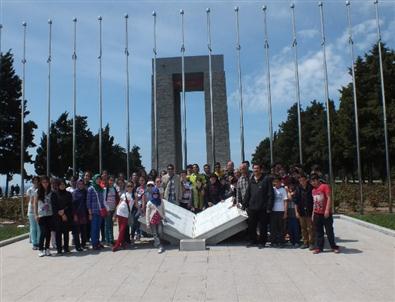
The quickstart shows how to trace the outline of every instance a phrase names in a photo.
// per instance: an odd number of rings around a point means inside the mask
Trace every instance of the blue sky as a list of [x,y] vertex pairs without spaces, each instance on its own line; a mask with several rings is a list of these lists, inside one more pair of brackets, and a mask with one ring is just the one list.
[[[10,1],[0,0],[3,51],[11,49],[15,56],[16,70],[21,75],[22,38],[23,34],[22,21],[28,22],[27,33],[26,95],[30,117],[39,125],[34,135],[37,145],[46,126],[48,31],[48,18],[53,19],[52,65],[52,105],[51,116],[54,120],[64,111],[72,112],[72,53],[73,17],[78,17],[77,42],[77,114],[88,116],[89,127],[96,133],[99,126],[98,111],[98,63],[99,29],[97,17],[103,16],[103,77],[104,124],[109,123],[116,142],[124,146],[126,140],[124,30],[124,14],[129,13],[130,90],[131,143],[140,146],[144,165],[150,169],[151,139],[150,123],[151,115],[151,90],[150,83],[153,40],[153,10],[157,11],[157,39],[158,57],[180,56],[181,34],[179,9],[185,9],[185,39],[186,55],[207,55],[206,18],[205,7],[211,7],[212,45],[214,54],[224,54],[227,80],[228,109],[232,158],[239,165],[240,157],[237,68],[235,46],[236,32],[234,6],[240,6],[240,23],[241,57],[245,111],[245,147],[247,160],[251,158],[257,144],[268,135],[268,124],[262,5],[267,4],[268,28],[271,62],[273,118],[274,130],[286,117],[286,112],[290,105],[295,102],[293,56],[291,45],[292,37],[289,1],[76,1]],[[324,93],[320,39],[320,22],[317,1],[295,1],[296,20],[302,107],[306,106],[312,99],[322,100]],[[347,73],[350,62],[347,33],[345,1],[329,1],[324,1],[330,97],[338,102],[338,88],[352,80]],[[203,93],[187,93],[188,114],[188,160],[202,164],[206,162],[203,103]],[[365,1],[352,1],[352,19],[356,54],[360,55],[369,50],[376,39],[375,14],[373,0]],[[380,0],[381,29],[383,41],[390,47],[395,48],[395,1]],[[29,166],[28,171],[33,173],[33,167]]]

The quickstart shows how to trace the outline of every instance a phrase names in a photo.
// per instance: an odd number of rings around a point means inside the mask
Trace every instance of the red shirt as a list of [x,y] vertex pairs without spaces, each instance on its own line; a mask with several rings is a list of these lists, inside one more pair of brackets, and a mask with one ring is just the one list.
[[325,184],[320,184],[317,188],[313,188],[312,193],[314,204],[314,213],[320,214],[324,214],[326,209],[328,198],[330,195],[330,189],[329,185]]

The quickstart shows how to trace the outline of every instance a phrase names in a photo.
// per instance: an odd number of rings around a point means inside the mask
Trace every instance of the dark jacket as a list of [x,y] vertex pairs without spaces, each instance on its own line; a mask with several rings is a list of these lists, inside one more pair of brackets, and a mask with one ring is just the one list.
[[246,191],[244,207],[250,210],[265,210],[269,213],[273,207],[274,199],[273,189],[272,182],[271,178],[267,175],[267,176],[262,175],[256,182],[254,175],[251,179]]
[[204,199],[205,203],[206,208],[207,207],[209,202],[214,203],[212,204],[217,204],[219,201],[224,200],[224,192],[222,186],[218,180],[215,184],[208,183],[205,189]]
[[[65,190],[59,190],[55,193],[51,194],[51,199],[53,210],[55,221],[56,224],[61,223],[61,224],[65,224],[67,227],[71,227],[72,221],[72,197],[71,193]],[[67,217],[67,221],[63,223],[61,216],[57,215],[59,210],[64,210],[64,212]]]
[[313,202],[312,191],[313,187],[309,184],[307,184],[306,190],[305,188],[304,190],[302,186],[298,186],[296,192],[296,198],[295,203],[297,204],[298,208],[298,212],[301,216],[305,217],[307,216],[311,216],[313,211]]

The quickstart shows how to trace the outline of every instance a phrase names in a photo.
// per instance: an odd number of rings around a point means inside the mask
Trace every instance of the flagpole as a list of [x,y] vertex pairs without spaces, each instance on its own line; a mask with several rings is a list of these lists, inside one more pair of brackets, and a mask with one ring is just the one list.
[[156,60],[157,56],[156,39],[156,16],[157,16],[155,11],[153,11],[152,15],[154,19],[153,28],[154,47],[153,50],[154,59],[153,66],[153,79],[154,83],[153,87],[154,101],[153,107],[154,113],[154,149],[155,159],[156,165],[155,165],[157,172],[159,169],[159,162],[158,141],[158,135],[157,114],[157,85],[156,80],[157,76],[156,71]]
[[207,32],[209,60],[209,77],[210,99],[210,111],[211,133],[211,151],[212,163],[212,167],[214,167],[216,162],[215,153],[215,145],[214,116],[213,95],[212,66],[212,57],[211,36],[211,31],[210,12],[211,12],[210,8],[206,8],[207,22]]
[[297,39],[296,32],[295,11],[295,5],[293,2],[290,6],[291,10],[292,30],[293,34],[292,48],[294,49],[294,55],[295,77],[295,96],[297,104],[298,127],[298,131],[299,153],[299,161],[300,165],[303,165],[302,138],[301,115],[301,107],[300,92],[299,79],[298,62]]
[[358,113],[357,96],[357,92],[355,74],[354,46],[354,42],[352,38],[352,29],[350,9],[350,1],[346,1],[347,14],[348,26],[349,37],[348,41],[350,46],[350,52],[352,65],[351,69],[352,73],[353,93],[354,110],[355,126],[356,139],[357,159],[357,168],[359,184],[360,196],[360,214],[362,215],[364,212],[364,206],[362,181],[361,164],[360,154],[359,125]]
[[267,14],[266,16],[267,7],[265,4],[262,8],[262,9],[264,13],[264,32],[265,38],[264,45],[266,57],[266,62],[267,78],[266,76],[267,84],[267,97],[268,101],[269,121],[270,143],[270,162],[272,166],[274,162],[273,149],[273,135],[272,116],[272,112],[271,91],[271,86],[270,81],[271,83],[270,68],[269,46],[268,40],[267,23]]
[[46,140],[47,146],[47,158],[46,165],[47,163],[46,171],[46,175],[50,177],[50,154],[51,156],[50,149],[50,132],[51,134],[50,127],[50,122],[51,100],[51,72],[52,52],[51,53],[52,45],[52,20],[50,19],[48,20],[49,28],[49,38],[48,53],[48,57],[47,61],[48,65],[48,87],[47,114],[47,142]]
[[325,100],[326,108],[327,130],[328,151],[329,173],[329,181],[332,188],[331,192],[332,202],[332,211],[334,208],[333,192],[334,186],[333,176],[332,163],[332,158],[331,137],[330,114],[329,92],[328,83],[327,63],[326,60],[325,34],[324,21],[323,7],[323,3],[320,1],[318,4],[320,12],[321,32],[321,43],[323,54],[323,62],[324,84]]
[[99,62],[99,172],[101,175],[102,171],[102,114],[102,101],[103,103],[102,96],[102,16],[98,16],[99,26],[99,54],[98,58]]
[[241,66],[240,59],[240,55],[241,47],[240,43],[239,26],[239,8],[237,5],[234,10],[235,10],[236,20],[236,40],[237,62],[238,74],[239,94],[239,98],[240,96],[239,103],[240,125],[240,134],[241,156],[241,161],[242,163],[245,159],[244,140],[244,128],[243,107],[242,86]]
[[130,125],[129,94],[129,60],[128,39],[128,14],[125,14],[124,19],[125,17],[125,49],[126,71],[126,114],[127,120],[126,125],[127,123],[126,143],[127,147],[126,148],[127,173],[127,178],[129,181],[130,175],[130,154],[129,156],[130,148]]
[[384,136],[385,142],[386,164],[386,169],[388,188],[389,212],[392,213],[392,208],[391,177],[390,163],[389,150],[388,139],[387,120],[386,107],[385,90],[384,81],[383,62],[382,53],[381,46],[382,48],[381,38],[380,23],[379,19],[378,0],[374,1],[376,17],[377,31],[377,41],[379,53],[380,78],[381,86],[381,92],[383,112]]
[[72,155],[73,175],[77,175],[76,166],[76,100],[76,88],[77,90],[76,83],[76,62],[77,58],[76,51],[76,34],[77,18],[73,18],[74,27],[73,56],[72,54],[73,66],[73,130],[72,147],[73,157]]
[[185,51],[184,36],[184,10],[182,9],[180,10],[181,20],[181,28],[182,40],[181,51],[182,83],[181,103],[183,115],[182,113],[183,135],[183,146],[184,152],[183,156],[184,162],[183,160],[184,169],[186,169],[188,161],[187,160],[187,131],[186,118],[187,120],[186,113],[186,109],[185,88],[185,60],[184,55]]
[[25,83],[26,77],[25,79],[26,71],[25,73],[26,57],[26,34],[27,24],[28,23],[24,22],[22,24],[24,33],[23,34],[23,55],[22,64],[23,68],[22,75],[22,89],[21,112],[21,145],[20,164],[21,186],[21,216],[23,220],[24,218],[24,153],[25,149],[24,144],[24,119],[25,97]]

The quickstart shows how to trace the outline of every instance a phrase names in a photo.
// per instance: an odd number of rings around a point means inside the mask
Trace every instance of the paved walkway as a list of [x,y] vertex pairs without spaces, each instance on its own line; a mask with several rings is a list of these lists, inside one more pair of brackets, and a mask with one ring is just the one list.
[[148,245],[135,250],[122,251],[115,253],[107,251],[96,254],[89,252],[81,254],[74,253],[66,257],[50,257],[38,258],[37,253],[31,249],[26,240],[1,248],[1,276],[0,301],[151,301],[276,301],[395,301],[395,238],[337,218],[335,222],[335,232],[343,253],[335,254],[328,252],[316,256],[305,250],[265,248],[261,250],[254,248],[247,249],[242,245],[231,244],[212,247],[205,252],[180,252],[176,249],[168,249],[165,253],[160,255]]

